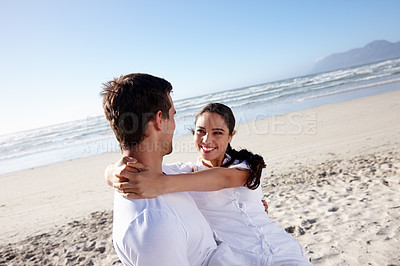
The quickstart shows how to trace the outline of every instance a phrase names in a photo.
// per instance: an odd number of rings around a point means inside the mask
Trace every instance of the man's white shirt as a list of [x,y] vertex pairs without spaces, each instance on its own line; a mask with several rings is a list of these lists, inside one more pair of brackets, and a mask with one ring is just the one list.
[[[115,192],[114,207],[113,240],[115,249],[122,262],[127,265],[207,265],[214,252],[217,247],[211,230],[208,224],[198,209],[191,196],[186,192],[181,192],[177,193],[171,193],[162,195],[156,198],[135,200],[125,199]],[[176,174],[180,173],[179,164],[163,166],[163,172],[167,174]]]

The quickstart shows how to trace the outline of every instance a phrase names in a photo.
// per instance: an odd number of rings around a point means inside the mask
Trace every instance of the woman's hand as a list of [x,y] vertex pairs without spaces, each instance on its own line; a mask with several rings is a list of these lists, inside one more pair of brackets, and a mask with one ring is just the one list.
[[266,201],[266,200],[263,199],[262,202],[264,206],[265,211],[268,215],[268,205]]
[[123,182],[117,182],[113,183],[113,187],[125,198],[134,199],[153,198],[165,193],[165,189],[167,180],[167,176],[162,173],[156,171],[149,167],[137,162],[127,162],[125,167],[121,168],[121,171],[116,176],[119,178],[123,178],[126,180]]
[[120,160],[115,163],[108,165],[105,171],[105,179],[107,183],[109,186],[113,186],[114,183],[127,182],[132,173],[138,172],[138,170],[134,168],[130,168],[127,166],[127,162],[137,162],[136,158],[125,156],[123,156]]

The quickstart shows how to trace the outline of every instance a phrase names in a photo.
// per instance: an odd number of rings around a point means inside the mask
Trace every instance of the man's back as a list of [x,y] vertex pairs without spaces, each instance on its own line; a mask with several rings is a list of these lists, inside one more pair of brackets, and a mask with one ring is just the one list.
[[[213,238],[212,232],[204,218],[199,211],[190,195],[185,192],[180,193],[171,193],[163,195],[153,199],[149,199],[131,200],[122,198],[119,194],[115,193],[113,240],[115,248],[120,258],[125,265],[199,265],[206,264],[216,248],[216,244]],[[167,173],[172,173],[172,170],[165,167],[162,169]]]

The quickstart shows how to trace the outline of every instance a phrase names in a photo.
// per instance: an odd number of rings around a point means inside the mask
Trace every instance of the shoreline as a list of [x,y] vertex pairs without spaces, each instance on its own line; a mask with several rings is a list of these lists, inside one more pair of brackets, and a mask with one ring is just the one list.
[[[384,261],[381,254],[391,254],[391,263],[399,264],[400,260],[393,251],[400,249],[399,234],[392,230],[400,227],[400,218],[395,209],[387,208],[400,206],[400,202],[393,193],[399,189],[400,149],[400,90],[333,104],[328,104],[304,110],[240,124],[232,144],[234,148],[244,147],[263,156],[267,164],[266,178],[262,188],[270,206],[270,215],[280,226],[291,229],[315,263],[339,263],[352,264],[365,263],[370,257],[374,265]],[[112,212],[113,190],[106,185],[103,176],[106,165],[119,159],[120,154],[116,152],[77,159],[1,175],[0,216],[0,247],[13,243],[18,244],[30,237],[63,229],[73,231],[74,221],[81,225],[95,212]],[[174,139],[174,153],[165,157],[164,163],[193,160],[197,158],[191,135]],[[362,224],[366,231],[356,235],[352,233],[357,228],[357,223]],[[112,244],[108,238],[109,243],[100,245],[108,247],[105,253],[113,254]],[[350,261],[351,251],[361,257]],[[361,249],[349,248],[350,243],[360,246]],[[363,209],[363,216],[356,214]],[[362,251],[369,247],[369,254]],[[50,234],[50,239],[57,239]],[[101,218],[94,218],[96,222]]]
[[[245,108],[237,107],[233,109],[238,124],[249,123],[259,120],[263,120],[268,117],[279,116],[283,114],[290,113],[301,112],[308,109],[325,105],[339,103],[350,100],[358,99],[398,90],[400,87],[400,80],[391,80],[386,82],[367,84],[338,93],[328,94],[315,98],[305,98],[302,100],[289,103],[276,103],[272,104],[264,103],[268,106],[267,110],[263,105],[258,105],[254,106],[250,105]],[[119,152],[119,146],[112,133],[108,127],[109,137],[95,141],[88,140],[83,142],[67,145],[62,148],[57,148],[46,151],[39,151],[39,154],[29,154],[21,157],[17,157],[0,161],[0,176],[4,174],[46,166],[56,163],[94,156],[100,155],[111,152]],[[190,134],[187,128],[192,126],[194,117],[189,118],[189,122],[185,116],[176,119],[176,125],[175,134],[178,138],[186,136]],[[99,117],[92,117],[96,119],[81,119],[75,122],[80,123],[84,122],[87,128],[93,129],[97,126],[105,126],[100,122]],[[41,128],[33,129],[35,132]],[[17,135],[24,132],[16,132]],[[74,123],[71,120],[69,124]],[[106,124],[106,120],[102,121]],[[62,123],[59,126],[66,124]]]

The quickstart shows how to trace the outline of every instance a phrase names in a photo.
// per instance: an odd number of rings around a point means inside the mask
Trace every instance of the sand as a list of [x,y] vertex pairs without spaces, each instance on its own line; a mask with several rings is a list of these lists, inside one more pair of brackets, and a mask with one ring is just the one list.
[[[277,116],[240,125],[232,144],[234,148],[245,147],[264,156],[268,165],[263,190],[270,207],[269,216],[298,239],[306,250],[308,256],[315,265],[400,265],[400,90],[387,93]],[[106,186],[103,177],[104,166],[120,158],[118,153],[109,153],[7,174],[0,176],[0,264],[14,265],[45,264],[64,264],[103,265],[120,264],[112,246],[111,235],[113,190]],[[197,156],[189,136],[174,139],[174,153],[165,157],[165,162],[195,160]]]

